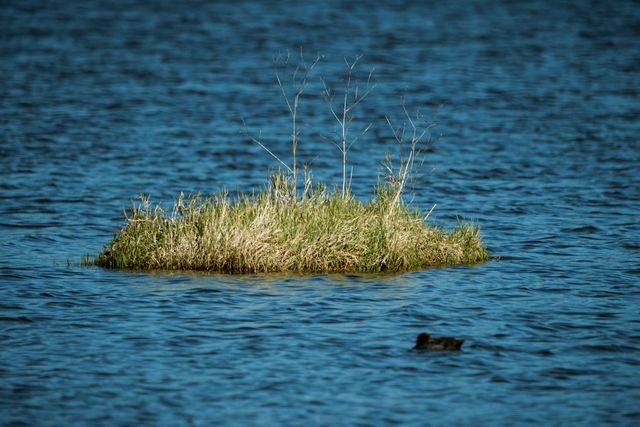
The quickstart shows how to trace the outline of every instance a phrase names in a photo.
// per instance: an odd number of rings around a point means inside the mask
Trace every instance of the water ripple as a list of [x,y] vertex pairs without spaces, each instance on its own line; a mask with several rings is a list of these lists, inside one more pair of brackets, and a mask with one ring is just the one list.
[[[212,424],[282,425],[317,424],[424,425],[426,418],[439,424],[632,425],[640,417],[637,372],[640,359],[639,276],[640,198],[637,87],[638,4],[632,1],[549,4],[481,2],[426,4],[402,1],[372,7],[368,2],[265,4],[259,2],[211,3],[129,2],[123,9],[96,1],[53,3],[3,2],[0,15],[0,133],[0,413],[6,425],[179,425]],[[349,152],[355,196],[367,198],[386,151],[398,152],[385,116],[398,125],[406,121],[400,102],[435,122],[422,173],[414,176],[408,197],[425,210],[438,203],[429,220],[448,228],[464,217],[477,221],[490,248],[500,259],[479,266],[433,269],[401,275],[247,275],[114,271],[79,267],[77,259],[100,249],[124,223],[123,209],[145,192],[167,207],[180,192],[209,194],[227,185],[231,194],[261,187],[269,170],[278,166],[242,133],[242,122],[289,163],[290,117],[273,78],[272,55],[302,45],[310,58],[318,50],[324,57],[317,72],[338,88],[345,57],[363,53],[357,79],[373,68],[377,87],[355,113],[352,131],[374,120],[373,129]],[[335,147],[323,139],[336,130],[315,75],[300,101],[300,162],[311,163],[316,179],[338,181],[341,168]],[[412,352],[416,335],[424,331],[466,340],[460,353]]]

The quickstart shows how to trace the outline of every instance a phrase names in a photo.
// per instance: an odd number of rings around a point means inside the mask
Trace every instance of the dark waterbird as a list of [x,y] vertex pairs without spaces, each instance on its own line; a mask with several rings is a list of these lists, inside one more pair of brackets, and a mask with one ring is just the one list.
[[459,351],[464,341],[465,340],[460,340],[450,337],[433,337],[427,333],[422,333],[417,336],[415,348],[413,349],[426,350]]

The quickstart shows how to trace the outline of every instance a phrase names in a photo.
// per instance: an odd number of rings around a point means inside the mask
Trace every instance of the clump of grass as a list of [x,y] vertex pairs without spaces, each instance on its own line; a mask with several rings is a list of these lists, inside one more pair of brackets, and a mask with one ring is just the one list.
[[[355,109],[373,89],[370,72],[362,89],[352,73],[360,57],[346,62],[345,86],[339,97],[323,80],[323,94],[339,130],[337,138],[331,140],[340,153],[342,176],[341,186],[329,191],[325,185],[313,185],[310,172],[305,169],[304,181],[298,186],[299,167],[296,152],[301,137],[297,123],[299,102],[320,56],[310,63],[305,62],[301,50],[300,60],[292,72],[291,83],[293,91],[287,91],[278,72],[276,78],[291,117],[291,167],[245,130],[245,135],[277,160],[289,173],[275,172],[264,191],[232,198],[224,191],[213,197],[180,196],[170,213],[159,206],[152,207],[148,197],[143,197],[140,204],[131,206],[124,226],[98,256],[86,260],[87,264],[111,268],[154,270],[200,270],[233,273],[296,272],[397,272],[457,264],[473,264],[488,260],[489,256],[480,236],[479,228],[471,223],[461,223],[449,232],[426,221],[433,208],[425,215],[406,204],[402,197],[411,178],[421,146],[429,142],[428,133],[431,123],[422,129],[420,115],[412,117],[403,104],[406,123],[396,128],[386,119],[400,151],[396,164],[388,156],[385,179],[377,185],[371,198],[365,202],[355,199],[350,190],[351,179],[347,177],[347,155],[352,145],[367,133],[372,123],[354,136],[349,132]],[[276,59],[280,66],[290,66],[288,57]]]
[[294,272],[397,272],[421,269],[427,267],[478,263],[488,259],[488,254],[481,240],[478,227],[472,224],[462,223],[449,232],[426,223],[422,214],[396,198],[397,188],[390,184],[379,184],[370,201],[362,202],[350,196],[345,198],[339,189],[329,191],[321,185],[312,188],[309,178],[301,197],[293,197],[293,183],[287,175],[275,173],[264,192],[232,198],[224,191],[214,197],[180,196],[170,213],[158,206],[152,207],[149,198],[143,197],[141,203],[132,207],[127,217],[127,223],[102,252],[89,263],[110,268],[154,270],[200,270],[233,273]]

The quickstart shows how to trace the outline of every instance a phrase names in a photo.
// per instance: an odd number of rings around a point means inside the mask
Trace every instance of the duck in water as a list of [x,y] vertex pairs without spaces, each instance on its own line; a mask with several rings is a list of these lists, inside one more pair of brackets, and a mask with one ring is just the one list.
[[417,336],[415,348],[413,349],[426,350],[459,351],[464,341],[465,340],[460,340],[450,337],[433,337],[427,333],[422,333]]

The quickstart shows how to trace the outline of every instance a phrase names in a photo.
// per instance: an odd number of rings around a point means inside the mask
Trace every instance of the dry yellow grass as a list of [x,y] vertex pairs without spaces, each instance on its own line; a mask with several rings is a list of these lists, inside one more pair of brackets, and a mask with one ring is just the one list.
[[393,272],[413,270],[434,266],[478,263],[488,259],[488,253],[481,240],[478,226],[462,223],[449,232],[426,223],[419,212],[410,208],[396,198],[396,189],[390,185],[379,186],[372,199],[363,203],[352,197],[344,197],[339,191],[329,192],[321,186],[303,193],[298,199],[293,196],[292,184],[285,175],[275,174],[267,191],[233,200],[224,192],[209,198],[180,196],[171,213],[159,207],[152,207],[148,198],[143,198],[139,206],[132,207],[126,224],[100,254],[87,262],[102,267],[150,270],[201,270],[232,273],[283,272]]

